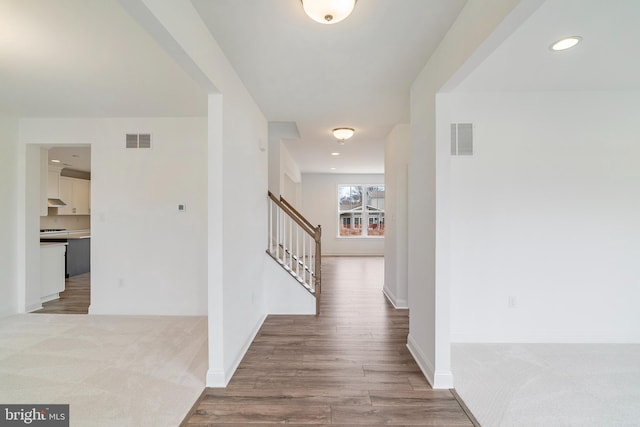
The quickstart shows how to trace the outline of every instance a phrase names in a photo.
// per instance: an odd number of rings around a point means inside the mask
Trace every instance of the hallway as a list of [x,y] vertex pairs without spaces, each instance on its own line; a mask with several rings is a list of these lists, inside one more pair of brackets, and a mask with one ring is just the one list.
[[207,389],[196,410],[185,424],[190,427],[231,424],[242,425],[280,423],[323,425],[396,425],[469,426],[473,425],[449,390],[431,390],[406,347],[408,328],[408,311],[394,309],[382,293],[384,259],[375,257],[329,257],[323,259],[323,284],[320,316],[269,316],[226,389]]

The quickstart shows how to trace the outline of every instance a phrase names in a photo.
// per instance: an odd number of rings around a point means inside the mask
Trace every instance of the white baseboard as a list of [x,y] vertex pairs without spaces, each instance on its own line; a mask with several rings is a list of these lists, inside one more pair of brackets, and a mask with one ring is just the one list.
[[442,370],[436,371],[432,364],[424,354],[411,335],[409,335],[408,338],[407,347],[429,383],[434,389],[449,389],[453,388],[453,373],[449,370]]
[[35,303],[33,303],[29,305],[25,308],[25,312],[31,312],[42,309],[43,307],[41,303],[39,302]]
[[383,253],[380,254],[376,253],[360,253],[362,254],[354,253],[329,253],[323,252],[322,255],[324,257],[384,257]]
[[55,293],[44,297],[41,297],[41,303],[44,303],[55,300],[60,298],[59,295],[59,293]]
[[208,370],[206,377],[206,387],[215,388],[224,388],[227,386],[228,382],[225,375],[224,371],[220,371]]
[[448,370],[436,370],[434,374],[434,384],[433,389],[450,389],[454,388],[453,376],[452,371]]
[[434,385],[434,376],[435,370],[432,365],[428,360],[411,335],[409,333],[407,340],[407,347],[414,359],[425,376],[430,385],[435,388]]
[[249,337],[245,342],[243,346],[237,354],[230,368],[226,371],[218,371],[208,370],[206,378],[206,387],[219,388],[225,388],[228,384],[232,377],[259,331],[266,319],[267,315],[264,315],[257,323]]
[[388,289],[383,287],[383,292],[388,301],[393,305],[395,309],[408,309],[408,301],[404,300],[397,300],[394,294],[389,291]]

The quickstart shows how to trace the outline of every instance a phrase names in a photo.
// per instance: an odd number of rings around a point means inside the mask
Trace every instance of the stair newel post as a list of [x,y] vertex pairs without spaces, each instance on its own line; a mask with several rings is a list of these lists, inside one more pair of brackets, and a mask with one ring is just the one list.
[[321,285],[321,236],[322,234],[321,225],[318,225],[315,229],[315,269],[315,284],[316,306],[316,316],[320,315],[320,307]]

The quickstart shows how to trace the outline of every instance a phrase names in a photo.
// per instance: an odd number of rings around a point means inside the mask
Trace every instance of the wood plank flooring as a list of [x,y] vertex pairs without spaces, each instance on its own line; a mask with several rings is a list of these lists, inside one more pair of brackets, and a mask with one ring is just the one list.
[[60,298],[43,304],[43,308],[32,313],[63,314],[88,314],[88,310],[90,303],[90,273],[69,277],[65,282],[65,291],[60,293]]
[[371,257],[355,258],[323,258],[323,284],[320,316],[269,316],[226,389],[206,389],[194,412],[182,424],[192,427],[217,426],[241,426],[279,424],[324,426],[329,425],[366,425],[473,426],[449,390],[432,390],[406,348],[408,329],[408,311],[394,309],[382,294],[383,259]]

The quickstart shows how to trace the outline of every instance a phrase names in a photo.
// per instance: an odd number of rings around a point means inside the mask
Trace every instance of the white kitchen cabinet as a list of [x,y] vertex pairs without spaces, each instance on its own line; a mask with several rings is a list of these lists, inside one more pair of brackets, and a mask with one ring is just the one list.
[[47,190],[47,194],[48,198],[53,198],[57,199],[60,198],[59,188],[60,184],[59,182],[60,176],[59,169],[52,169],[50,166],[48,171]]
[[74,204],[74,214],[79,215],[90,215],[90,181],[86,180],[76,179],[73,184]]
[[40,247],[40,259],[41,263],[40,274],[40,294],[42,303],[59,298],[59,293],[65,290],[65,259],[66,243],[42,243]]
[[65,207],[58,208],[58,215],[90,215],[90,181],[86,180],[67,177],[60,177],[60,199],[68,205]]
[[73,196],[74,198],[73,183],[74,179],[66,177],[60,177],[59,182],[59,195],[61,200],[66,203],[66,207],[58,207],[58,215],[73,215]]

